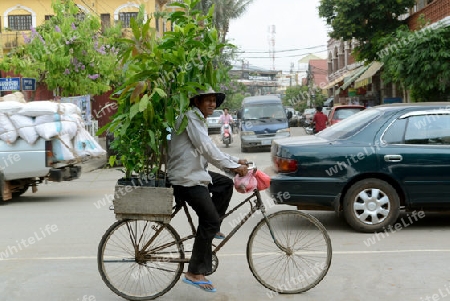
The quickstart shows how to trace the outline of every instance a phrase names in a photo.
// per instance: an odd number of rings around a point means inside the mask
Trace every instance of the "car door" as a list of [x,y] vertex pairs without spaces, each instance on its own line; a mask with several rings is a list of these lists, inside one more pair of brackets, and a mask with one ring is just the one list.
[[390,125],[381,138],[382,142],[377,152],[381,170],[386,173],[391,174],[398,180],[406,193],[408,206],[415,208],[441,209],[450,208],[450,112],[446,110],[433,110],[429,111],[413,112],[401,116]]

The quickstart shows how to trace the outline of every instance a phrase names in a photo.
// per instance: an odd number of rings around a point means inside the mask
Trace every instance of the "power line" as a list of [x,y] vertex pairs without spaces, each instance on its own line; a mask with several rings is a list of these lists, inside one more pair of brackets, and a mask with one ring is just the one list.
[[[273,52],[277,53],[288,52],[304,50],[308,50],[317,48],[322,47],[326,47],[326,45],[318,45],[316,46],[309,47],[303,48],[290,49],[282,50],[276,50]],[[271,53],[271,51],[247,51],[243,50],[245,51],[238,51],[235,53]]]

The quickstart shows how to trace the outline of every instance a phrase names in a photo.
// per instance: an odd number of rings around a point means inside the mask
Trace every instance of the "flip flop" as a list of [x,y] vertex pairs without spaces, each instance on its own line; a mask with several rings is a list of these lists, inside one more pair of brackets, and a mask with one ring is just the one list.
[[184,277],[182,280],[184,283],[195,286],[196,287],[207,292],[216,292],[216,289],[214,288],[211,289],[206,287],[202,287],[201,285],[206,284],[212,284],[212,282],[208,280],[206,281],[193,281]]
[[213,237],[216,239],[225,239],[225,235],[220,232],[219,232]]

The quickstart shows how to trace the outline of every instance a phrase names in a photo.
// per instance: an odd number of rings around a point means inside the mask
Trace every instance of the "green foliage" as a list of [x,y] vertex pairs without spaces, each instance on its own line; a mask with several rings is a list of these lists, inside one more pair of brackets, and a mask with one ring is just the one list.
[[[124,83],[117,91],[118,110],[110,123],[101,129],[100,133],[106,130],[114,133],[115,140],[111,146],[120,154],[120,159],[126,170],[126,178],[130,178],[133,174],[138,174],[143,178],[158,177],[165,162],[170,131],[184,131],[188,121],[184,119],[179,128],[175,127],[176,118],[188,109],[190,97],[197,93],[197,89],[205,89],[210,86],[217,91],[220,83],[227,81],[227,68],[221,65],[216,59],[225,45],[219,42],[217,32],[212,23],[212,15],[201,15],[200,11],[193,9],[198,2],[186,0],[182,2],[172,3],[182,9],[167,15],[168,21],[173,23],[174,30],[165,32],[160,38],[155,29],[150,27],[150,19],[144,25],[131,20],[133,36],[130,40],[123,40],[128,44],[121,54],[122,65],[126,66]],[[117,159],[112,157],[111,164]]]
[[450,93],[450,27],[440,27],[433,29],[428,28],[413,32],[410,32],[406,26],[399,29],[392,35],[384,39],[384,43],[388,45],[379,55],[381,60],[384,64],[383,79],[387,82],[400,82],[406,89],[411,91],[412,97],[417,101],[431,101],[442,100],[443,96]]
[[306,107],[309,99],[311,99],[308,86],[292,86],[287,88],[285,93],[285,97],[283,99],[283,105],[293,107],[296,111],[300,111]]
[[224,83],[221,84],[220,91],[226,94],[225,103],[221,106],[224,107],[228,107],[230,111],[235,111],[240,109],[241,107],[242,101],[245,97],[246,86],[243,84],[234,80],[229,80],[228,82]]
[[119,45],[113,42],[121,33],[120,28],[116,27],[110,28],[105,35],[100,35],[101,25],[99,18],[90,14],[81,14],[78,7],[71,1],[55,0],[52,5],[55,15],[36,29],[32,29],[31,36],[24,36],[26,44],[17,48],[13,54],[5,58],[0,67],[5,70],[13,70],[25,77],[32,77],[37,79],[38,83],[45,83],[50,90],[55,90],[59,96],[68,96],[90,94],[100,94],[111,89],[111,84],[116,81],[121,73],[117,64],[117,53]]
[[365,1],[353,0],[321,0],[319,8],[319,16],[325,19],[327,24],[331,26],[332,30],[329,35],[335,39],[342,39],[346,41],[354,38],[361,43],[355,50],[355,54],[358,60],[362,61],[366,59],[370,61],[374,60],[377,54],[384,46],[379,40],[396,30],[404,21],[399,20],[399,16],[407,12],[407,9],[411,7],[415,4],[416,0],[398,0],[394,1],[388,0],[369,0]]

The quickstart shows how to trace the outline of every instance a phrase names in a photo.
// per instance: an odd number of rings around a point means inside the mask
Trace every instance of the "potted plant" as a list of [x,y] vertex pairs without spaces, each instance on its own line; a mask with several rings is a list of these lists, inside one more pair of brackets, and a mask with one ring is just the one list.
[[121,61],[125,74],[125,82],[116,92],[117,112],[109,123],[101,129],[100,133],[106,130],[115,135],[110,147],[119,154],[108,158],[112,166],[119,158],[124,168],[125,174],[118,184],[122,185],[167,187],[165,169],[168,143],[172,131],[182,132],[187,124],[187,118],[179,128],[175,128],[176,118],[189,109],[189,99],[198,89],[215,88],[227,74],[227,68],[223,67],[217,59],[225,45],[218,40],[218,34],[212,22],[212,8],[206,16],[194,8],[198,1],[185,0],[171,4],[180,9],[167,15],[167,21],[173,24],[173,31],[165,31],[160,38],[155,29],[150,27],[150,19],[142,25],[133,19],[131,20],[132,38],[122,40],[127,45],[121,54]]

